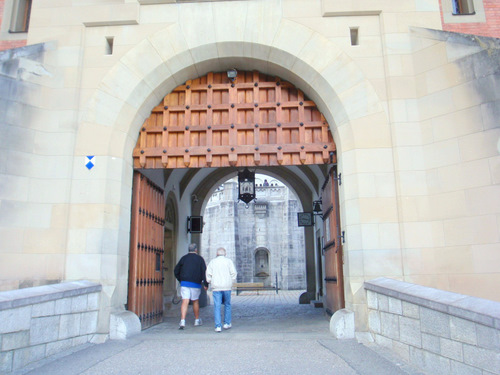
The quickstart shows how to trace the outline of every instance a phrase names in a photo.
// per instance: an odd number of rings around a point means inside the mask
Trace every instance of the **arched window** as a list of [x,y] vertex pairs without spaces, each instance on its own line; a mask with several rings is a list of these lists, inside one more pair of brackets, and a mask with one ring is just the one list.
[[269,270],[269,252],[265,249],[260,249],[255,252],[255,276],[258,277],[267,277],[270,275]]

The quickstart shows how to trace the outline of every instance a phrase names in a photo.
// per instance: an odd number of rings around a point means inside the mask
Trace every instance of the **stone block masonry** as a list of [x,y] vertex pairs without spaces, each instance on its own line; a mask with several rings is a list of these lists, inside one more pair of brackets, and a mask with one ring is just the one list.
[[204,231],[201,254],[207,262],[214,258],[217,247],[222,246],[226,248],[229,258],[233,259],[238,273],[238,282],[262,282],[267,286],[275,285],[277,275],[279,288],[286,290],[304,289],[306,285],[305,274],[304,229],[297,226],[297,213],[300,209],[297,199],[288,188],[270,179],[271,186],[262,186],[262,183],[256,187],[257,200],[250,202],[248,209],[241,203],[235,203],[238,195],[238,185],[232,181],[227,181],[213,193],[204,213],[204,220],[206,224]]
[[97,330],[97,326],[101,285],[87,281],[78,281],[2,292],[0,292],[0,373],[8,373],[22,368],[29,364],[55,354],[63,350],[91,341]]
[[425,371],[434,374],[474,374],[481,375],[500,374],[500,303],[403,282],[386,278],[379,278],[365,282],[369,314],[369,330],[378,344],[389,348],[406,360]]

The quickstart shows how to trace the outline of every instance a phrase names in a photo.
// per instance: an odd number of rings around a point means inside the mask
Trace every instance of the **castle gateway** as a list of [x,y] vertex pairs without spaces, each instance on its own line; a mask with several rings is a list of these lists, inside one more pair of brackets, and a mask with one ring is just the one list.
[[[134,179],[128,307],[139,316],[144,328],[160,320],[163,300],[169,300],[175,291],[175,284],[170,276],[175,262],[171,247],[166,254],[163,250],[164,233],[161,229],[164,221],[162,189],[153,186],[156,180],[160,186],[170,185],[174,169],[183,185],[198,180],[190,196],[191,209],[187,217],[199,217],[213,191],[226,179],[244,168],[276,174],[295,191],[304,207],[313,215],[312,202],[321,196],[323,200],[320,225],[324,223],[327,237],[322,239],[326,271],[325,301],[327,311],[331,314],[344,306],[341,247],[337,190],[333,188],[336,177],[336,149],[328,124],[313,102],[300,90],[278,77],[265,75],[256,71],[250,72],[232,69],[228,72],[210,73],[203,77],[188,81],[175,89],[153,108],[152,115],[143,123],[134,152],[134,167],[152,180],[136,175]],[[314,244],[314,222],[305,227],[305,242],[301,251],[305,253],[307,290],[301,297],[302,304],[323,296],[316,275]],[[190,231],[192,241],[200,243],[200,230]],[[224,236],[222,228],[216,229],[215,236]],[[169,210],[176,216],[174,204]],[[202,253],[211,250],[200,247]],[[275,228],[282,233],[286,228]],[[161,279],[168,280],[162,286]]]
[[[46,1],[21,2],[32,6],[21,8],[5,0],[1,40],[25,47],[2,51],[1,95],[0,284],[2,291],[84,279],[101,285],[95,334],[105,339],[110,333],[110,322],[120,314],[148,315],[149,325],[160,319],[164,297],[173,292],[172,266],[201,235],[187,231],[186,218],[201,215],[214,188],[245,167],[275,177],[295,192],[304,212],[313,212],[313,202],[322,199],[321,216],[305,229],[306,285],[305,301],[321,297],[330,313],[343,306],[355,312],[356,330],[365,331],[368,325],[367,293],[363,283],[380,276],[492,300],[499,300],[500,193],[498,99],[498,36],[493,28],[482,28],[479,38],[442,30],[467,30],[449,24],[489,22],[487,2],[472,0],[454,10],[451,2],[402,0],[390,5],[385,1],[360,1],[354,5],[331,0],[151,1],[141,0],[79,1],[77,5]],[[134,299],[149,306],[147,312],[131,312]],[[138,264],[154,264],[149,273],[139,273]],[[150,231],[155,235],[147,241],[136,240]],[[238,72],[233,83],[226,73]]]

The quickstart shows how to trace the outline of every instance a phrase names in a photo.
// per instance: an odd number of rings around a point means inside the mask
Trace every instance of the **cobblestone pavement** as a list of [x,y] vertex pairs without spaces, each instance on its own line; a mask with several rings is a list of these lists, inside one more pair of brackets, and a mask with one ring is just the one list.
[[65,352],[13,374],[48,375],[79,375],[192,374],[199,375],[224,374],[272,374],[301,375],[306,374],[379,375],[415,375],[420,373],[389,353],[375,346],[366,346],[353,340],[334,340],[329,331],[329,323],[321,308],[298,304],[299,291],[282,291],[278,294],[271,292],[246,292],[239,296],[232,296],[233,314],[233,328],[219,333],[214,333],[212,305],[200,310],[204,324],[198,328],[193,326],[194,319],[190,307],[185,330],[178,330],[179,304],[166,313],[163,323],[150,328],[127,340],[110,340],[104,344],[94,345],[88,344],[69,352]]

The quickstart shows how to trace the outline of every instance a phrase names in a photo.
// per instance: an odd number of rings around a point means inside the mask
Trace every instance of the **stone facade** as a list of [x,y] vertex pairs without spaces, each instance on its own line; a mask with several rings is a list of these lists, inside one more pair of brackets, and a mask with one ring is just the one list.
[[228,257],[234,261],[238,274],[237,282],[262,282],[267,286],[275,286],[277,281],[280,289],[305,289],[305,249],[303,229],[297,226],[297,212],[301,211],[297,199],[287,187],[275,180],[270,180],[270,186],[262,186],[263,178],[256,183],[256,200],[250,202],[247,209],[243,202],[237,202],[238,191],[237,182],[231,181],[226,182],[213,193],[205,209],[204,218],[205,225],[202,240],[201,254],[208,261],[216,257],[216,249],[221,246],[226,249]]
[[[109,333],[109,313],[124,308],[127,296],[132,174],[132,152],[142,125],[165,95],[190,79],[231,68],[260,71],[291,82],[313,100],[324,115],[337,146],[338,170],[343,177],[339,195],[341,228],[345,231],[344,276],[346,307],[356,312],[357,329],[367,329],[368,311],[363,281],[382,276],[498,301],[500,228],[499,63],[499,39],[467,36],[443,31],[439,0],[341,2],[334,0],[269,0],[185,2],[133,0],[115,1],[81,0],[77,6],[58,1],[33,1],[27,47],[1,52],[0,141],[0,289],[5,290],[69,280],[89,279],[103,285],[98,332]],[[200,238],[187,232],[185,217],[201,213],[201,207],[191,200],[193,192],[203,191],[200,201],[209,196],[203,185],[223,182],[234,175],[234,170],[203,170],[143,171],[173,199],[176,212],[175,254],[177,259],[187,251],[187,244]],[[294,181],[294,188],[305,212],[320,195],[325,169],[321,166],[288,168],[277,164],[272,170],[281,180]],[[323,230],[319,224],[305,232],[307,287],[313,294],[322,283],[318,270],[321,258],[317,240]],[[85,159],[95,155],[95,168],[88,170]]]
[[0,293],[0,373],[6,373],[20,369],[29,364],[58,353],[69,348],[91,342],[98,343],[107,338],[96,335],[100,300],[101,285],[89,282],[81,282],[65,283],[52,286],[45,286]]
[[393,350],[407,361],[430,373],[449,374],[500,374],[500,303],[480,299],[388,279],[381,278],[366,282],[365,287],[368,291],[369,328],[377,343]]

